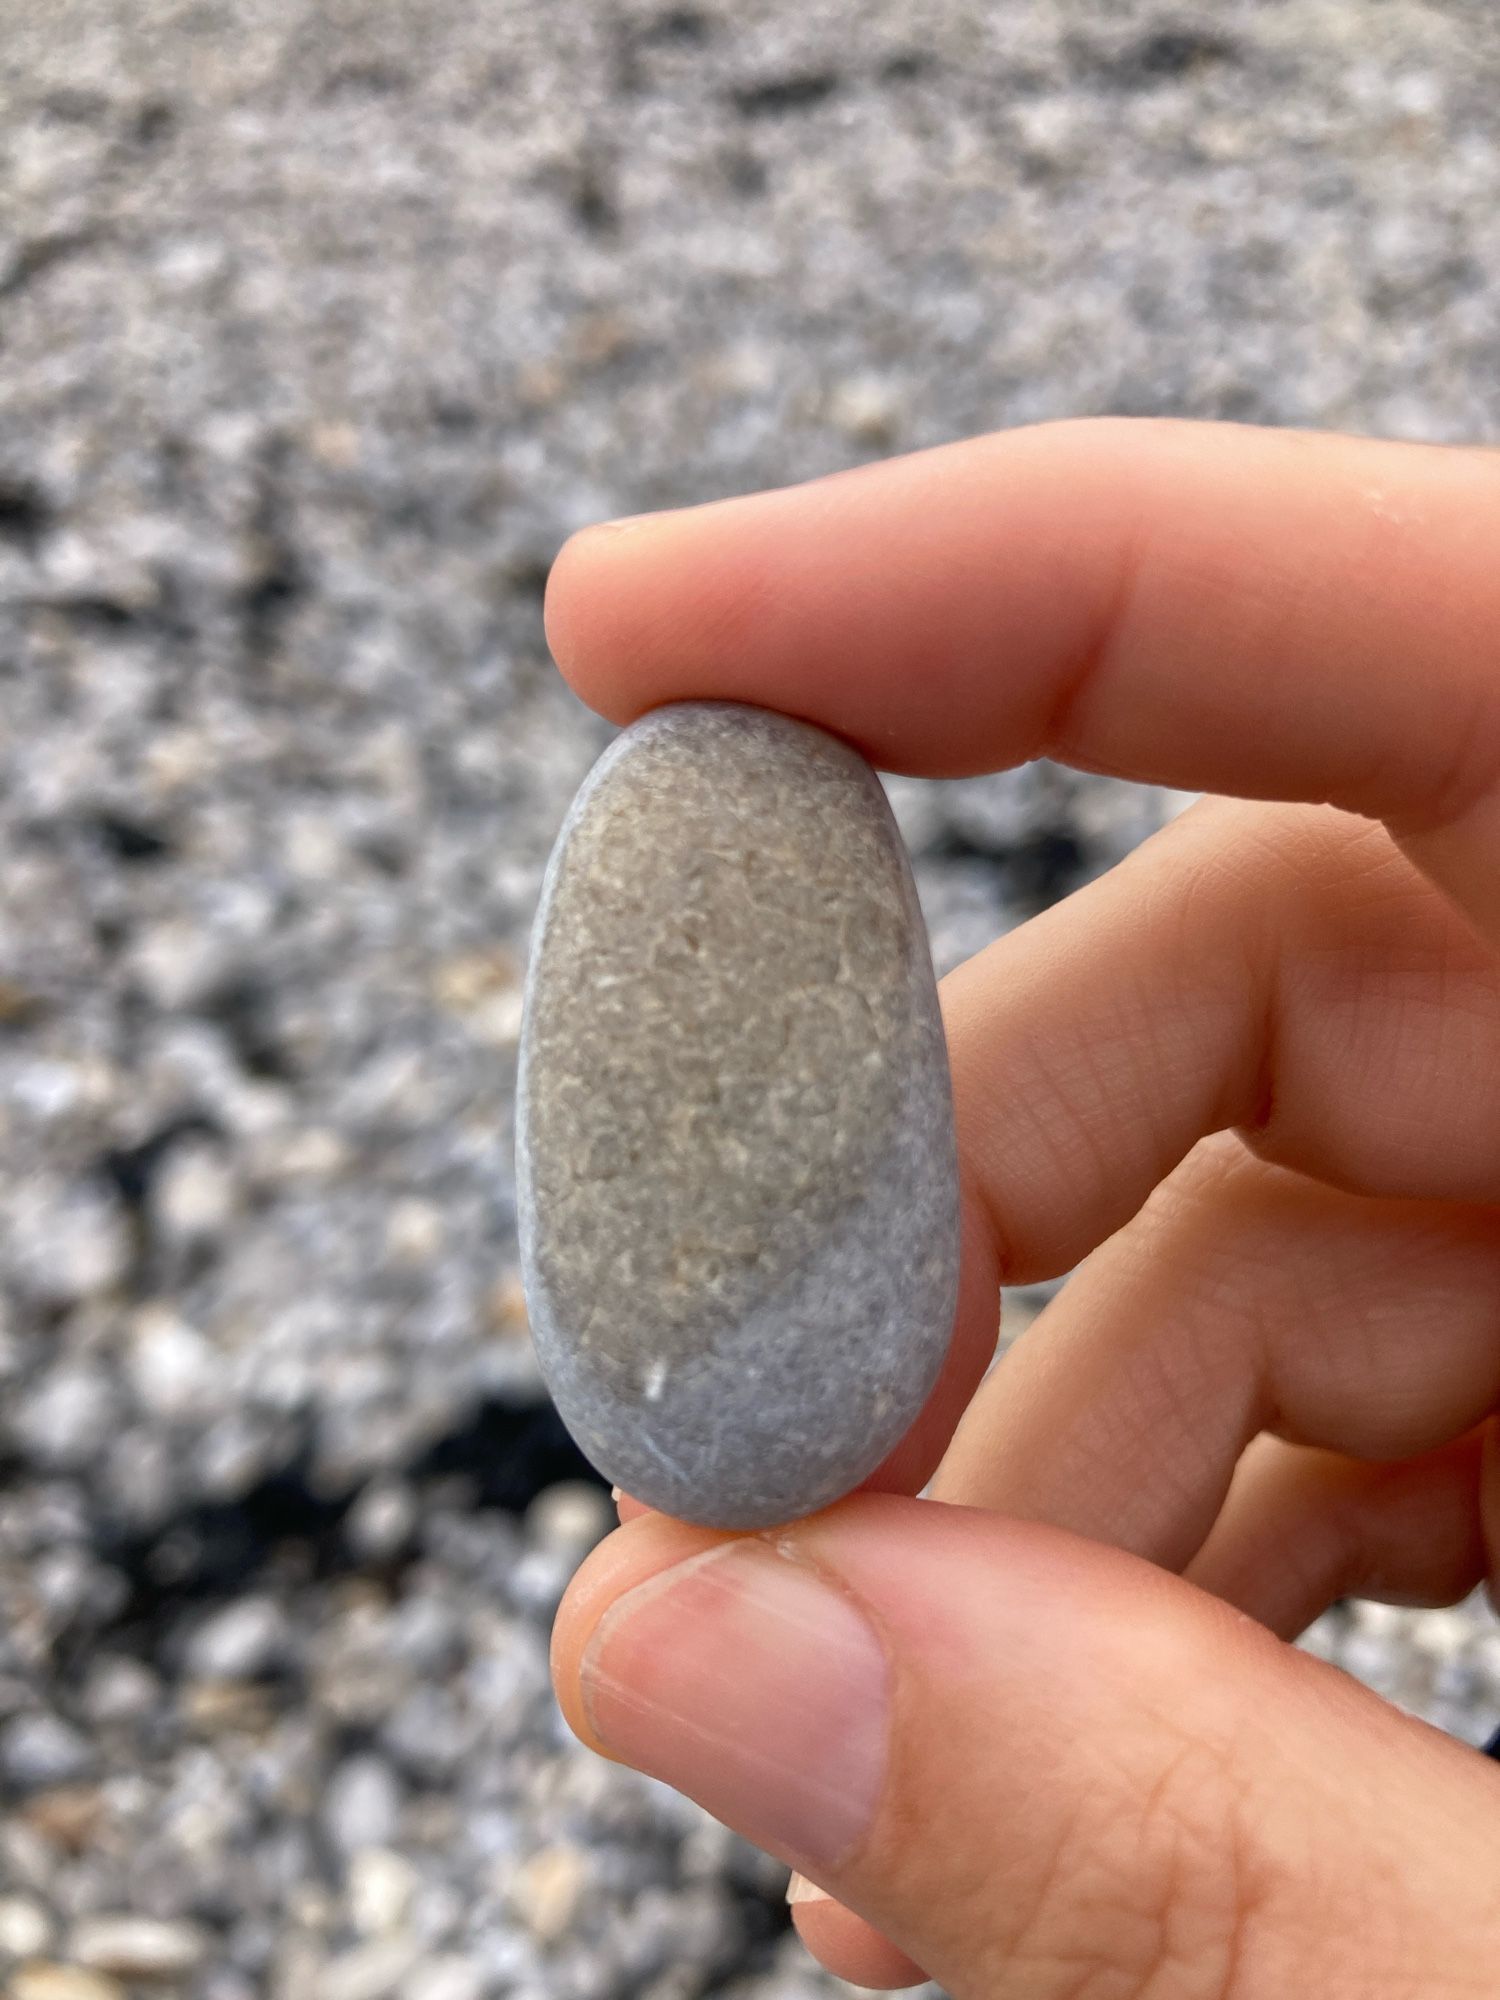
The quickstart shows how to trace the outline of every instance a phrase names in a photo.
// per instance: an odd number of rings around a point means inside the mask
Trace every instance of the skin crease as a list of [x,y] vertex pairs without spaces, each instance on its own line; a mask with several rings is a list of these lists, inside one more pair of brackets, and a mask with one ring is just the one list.
[[[773,1585],[796,1565],[800,1605],[824,1586],[873,1633],[888,1671],[885,1775],[862,1839],[816,1871],[827,1895],[795,1905],[797,1927],[824,1964],[864,1985],[909,1983],[923,1967],[958,1997],[1259,2000],[1290,1991],[1445,1999],[1493,1992],[1500,1909],[1492,1862],[1500,1772],[1283,1644],[1339,1595],[1446,1604],[1495,1573],[1500,1385],[1500,867],[1500,456],[1228,427],[1112,421],[1014,432],[768,494],[585,532],[561,553],[548,594],[549,637],[576,691],[617,722],[676,697],[757,700],[835,728],[889,769],[958,774],[1049,754],[1088,768],[1214,793],[1104,879],[981,954],[943,983],[965,1186],[965,1278],[949,1368],[913,1433],[864,1494],[748,1552]],[[625,1524],[575,1580],[554,1635],[555,1683],[572,1725],[605,1754],[588,1686],[648,1695],[712,1638],[718,1599],[673,1595],[680,1565],[717,1541],[623,1501]],[[1084,1267],[986,1381],[997,1279],[1026,1282]],[[671,1777],[710,1807],[731,1798],[710,1731],[701,1752],[670,1745]]]

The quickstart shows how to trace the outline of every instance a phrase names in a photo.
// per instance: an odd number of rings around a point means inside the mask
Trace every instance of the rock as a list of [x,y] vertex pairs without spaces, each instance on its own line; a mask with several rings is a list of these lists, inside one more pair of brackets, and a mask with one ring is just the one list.
[[91,1662],[81,1696],[81,1707],[91,1723],[106,1726],[140,1721],[150,1715],[162,1698],[161,1684],[156,1675],[141,1663],[126,1656],[104,1655]]
[[322,1808],[323,1828],[334,1848],[351,1855],[363,1849],[383,1847],[393,1839],[398,1828],[401,1805],[401,1787],[389,1765],[374,1755],[364,1754],[350,1758],[338,1766],[328,1784]]
[[524,1530],[527,1541],[541,1551],[569,1560],[575,1566],[618,1523],[614,1506],[604,1489],[580,1480],[560,1482],[543,1490],[525,1511]]
[[124,1990],[117,1981],[103,1974],[77,1966],[37,1960],[19,1967],[10,1975],[6,2000],[125,2000]]
[[45,1950],[51,1941],[53,1929],[51,1918],[41,1905],[19,1897],[0,1897],[0,1953],[19,1959],[33,1958]]
[[168,1309],[154,1303],[141,1309],[134,1317],[126,1360],[130,1383],[142,1408],[168,1422],[187,1418],[209,1407],[217,1368],[214,1351],[203,1335]]
[[903,413],[900,396],[892,384],[870,375],[861,375],[836,384],[828,399],[827,414],[833,424],[860,444],[889,449],[897,436]]
[[41,1378],[22,1402],[16,1414],[15,1428],[28,1454],[37,1464],[61,1470],[74,1470],[92,1463],[105,1445],[118,1418],[117,1400],[104,1371],[88,1364],[64,1361]]
[[83,1853],[96,1838],[103,1812],[103,1803],[98,1787],[85,1784],[61,1784],[47,1787],[28,1799],[23,1809],[24,1824],[52,1849],[75,1855]]
[[375,1481],[363,1490],[351,1508],[344,1522],[344,1534],[351,1548],[363,1561],[379,1563],[395,1557],[408,1547],[418,1521],[417,1501],[410,1487],[399,1481]]
[[152,1185],[150,1206],[152,1225],[163,1241],[182,1248],[211,1242],[222,1236],[234,1219],[240,1196],[233,1169],[222,1148],[205,1140],[187,1140],[170,1149]]
[[192,1677],[206,1681],[245,1681],[260,1678],[282,1662],[291,1639],[283,1611],[272,1599],[251,1596],[232,1603],[198,1628],[187,1648],[187,1666]]
[[91,1770],[94,1755],[85,1737],[59,1718],[45,1713],[18,1716],[0,1731],[0,1772],[20,1791],[36,1791],[68,1784]]
[[407,1198],[394,1204],[387,1217],[385,1234],[387,1254],[394,1264],[419,1268],[431,1263],[441,1253],[444,1242],[444,1226],[441,1211],[431,1203]]
[[348,1876],[348,1909],[354,1929],[365,1936],[387,1936],[399,1930],[403,1925],[420,1881],[414,1868],[404,1856],[388,1848],[366,1847],[352,1855]]
[[384,2000],[401,1992],[419,1955],[419,1946],[410,1938],[376,1940],[348,1951],[327,1965],[317,1987],[318,2000]]
[[105,1914],[79,1922],[72,1937],[72,1957],[80,1966],[135,1984],[176,1984],[188,1978],[203,1962],[208,1949],[206,1935],[191,1923],[162,1921],[129,1914]]
[[549,865],[529,979],[518,1107],[518,1175],[523,1257],[533,1335],[559,1410],[602,1473],[657,1509],[722,1527],[765,1526],[827,1505],[868,1475],[911,1425],[938,1374],[952,1324],[958,1267],[958,1205],[950,1085],[932,967],[908,863],[879,782],[854,750],[808,725],[743,706],[693,703],[655,711],[618,738],[578,793]]
[[510,1889],[511,1904],[534,1938],[541,1944],[555,1943],[567,1933],[583,1898],[588,1878],[588,1857],[582,1850],[572,1844],[560,1844],[537,1851],[515,1872]]
[[408,2000],[484,2000],[486,1982],[481,1969],[468,1959],[450,1954],[429,1961],[415,1972],[408,1987]]
[[52,1181],[40,1175],[22,1185],[12,1203],[7,1218],[15,1280],[20,1290],[46,1308],[61,1309],[116,1290],[129,1271],[132,1253],[130,1229],[124,1210],[112,1190],[100,1181]]

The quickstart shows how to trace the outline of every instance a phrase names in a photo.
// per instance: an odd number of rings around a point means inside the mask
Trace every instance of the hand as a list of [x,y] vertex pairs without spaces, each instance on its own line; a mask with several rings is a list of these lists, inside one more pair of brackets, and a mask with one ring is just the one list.
[[[943,983],[966,1191],[965,1284],[949,1367],[915,1433],[867,1493],[779,1534],[729,1539],[651,1515],[628,1522],[582,1571],[560,1615],[553,1657],[563,1707],[585,1740],[680,1787],[822,1887],[795,1912],[804,1938],[829,1967],[867,1985],[934,1976],[962,2000],[1282,2000],[1288,1995],[1479,1997],[1500,1984],[1500,1769],[1283,1643],[1340,1595],[1445,1604],[1494,1572],[1500,1511],[1500,773],[1500,456],[1220,427],[1104,422],[1020,431],[773,493],[584,533],[562,553],[548,597],[553,648],[579,694],[619,722],[669,698],[727,696],[792,711],[845,734],[885,768],[942,775],[1006,766],[1043,753],[1085,768],[1214,793],[1102,881],[983,953]],[[995,1335],[995,1287],[1064,1273],[1087,1264],[976,1394]],[[912,1499],[940,1456],[935,1505]]]

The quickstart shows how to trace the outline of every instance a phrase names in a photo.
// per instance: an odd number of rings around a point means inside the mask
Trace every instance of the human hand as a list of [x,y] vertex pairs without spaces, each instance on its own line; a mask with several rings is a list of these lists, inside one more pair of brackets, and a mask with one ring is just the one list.
[[[961,2000],[1282,2000],[1285,1995],[1477,1997],[1500,1982],[1500,1769],[1284,1643],[1339,1595],[1444,1604],[1494,1573],[1500,1540],[1500,956],[1500,456],[1221,427],[1103,422],[1016,432],[770,494],[587,532],[563,551],[548,596],[552,645],[577,691],[618,722],[677,697],[744,698],[840,731],[884,767],[938,776],[1004,766],[1044,753],[1082,767],[1213,793],[1105,879],[990,948],[943,982],[965,1190],[965,1277],[950,1363],[915,1432],[866,1493],[777,1534],[730,1538],[650,1515],[628,1522],[584,1567],[559,1616],[553,1663],[564,1710],[586,1742],[675,1784],[823,1888],[796,1908],[802,1936],[829,1967],[867,1985],[934,1976]],[[975,1394],[994,1340],[996,1286],[1050,1277],[1089,1261]],[[938,1461],[934,1505],[911,1499]]]

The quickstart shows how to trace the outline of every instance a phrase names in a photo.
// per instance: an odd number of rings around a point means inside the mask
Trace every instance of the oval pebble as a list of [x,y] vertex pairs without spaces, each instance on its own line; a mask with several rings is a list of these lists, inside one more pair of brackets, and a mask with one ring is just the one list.
[[907,1431],[937,1378],[952,1327],[958,1278],[958,1192],[950,1081],[930,954],[907,858],[878,779],[855,750],[808,724],[738,704],[686,703],[654,711],[616,738],[579,790],[549,863],[528,971],[518,1091],[517,1159],[523,1270],[538,1357],[563,1419],[594,1466],[638,1500],[685,1519],[731,1529],[773,1525],[828,1505],[865,1479]]

